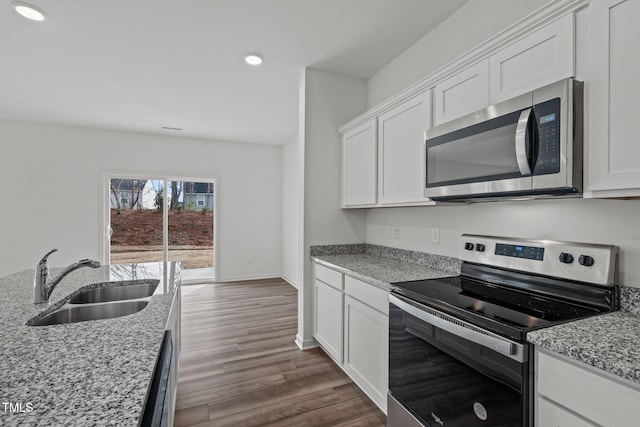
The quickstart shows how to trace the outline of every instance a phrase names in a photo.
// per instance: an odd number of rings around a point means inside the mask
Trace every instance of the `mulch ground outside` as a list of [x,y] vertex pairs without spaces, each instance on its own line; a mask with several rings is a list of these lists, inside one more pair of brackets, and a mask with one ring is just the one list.
[[[119,214],[116,209],[111,209],[111,227],[113,231],[111,239],[111,263],[149,262],[162,260],[163,226],[162,212],[157,210],[121,210]],[[169,211],[169,259],[183,261],[184,268],[213,267],[213,212],[209,211],[205,213],[194,211]]]

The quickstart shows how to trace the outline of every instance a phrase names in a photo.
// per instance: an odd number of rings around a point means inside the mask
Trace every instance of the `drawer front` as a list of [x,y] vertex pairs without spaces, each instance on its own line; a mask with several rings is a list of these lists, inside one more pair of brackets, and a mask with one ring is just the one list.
[[316,263],[314,266],[314,274],[315,278],[341,291],[343,290],[343,275],[339,272],[326,267]]
[[375,309],[388,316],[389,308],[388,292],[369,284],[349,276],[345,276],[345,292],[354,298],[357,299]]
[[631,388],[599,375],[581,367],[537,351],[537,393],[597,424],[605,426],[640,426],[640,392]]
[[536,401],[536,419],[535,423],[536,427],[597,427],[597,426],[554,404],[540,397]]

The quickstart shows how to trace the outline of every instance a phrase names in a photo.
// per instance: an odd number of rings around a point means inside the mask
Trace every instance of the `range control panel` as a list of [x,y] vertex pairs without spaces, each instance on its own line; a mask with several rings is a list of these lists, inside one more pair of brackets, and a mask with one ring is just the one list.
[[619,250],[618,246],[582,243],[509,238],[490,236],[470,235],[466,234],[461,236],[459,258],[464,261],[495,266],[532,273],[607,286],[614,286],[617,281],[616,273]]

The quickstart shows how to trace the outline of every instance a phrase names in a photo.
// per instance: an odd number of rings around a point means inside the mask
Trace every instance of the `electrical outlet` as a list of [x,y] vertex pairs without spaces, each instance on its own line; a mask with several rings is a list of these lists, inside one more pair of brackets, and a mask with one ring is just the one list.
[[439,244],[440,242],[440,231],[439,227],[433,227],[431,230],[431,242],[434,244]]
[[399,239],[400,237],[400,230],[398,226],[391,226],[391,238],[394,239]]

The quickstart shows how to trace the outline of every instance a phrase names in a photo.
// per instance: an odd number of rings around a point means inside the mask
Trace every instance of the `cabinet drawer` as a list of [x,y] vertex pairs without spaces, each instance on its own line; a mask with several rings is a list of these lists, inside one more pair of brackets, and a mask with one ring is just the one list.
[[314,274],[315,278],[341,291],[343,290],[343,286],[342,273],[316,263],[314,266]]
[[388,292],[369,284],[349,276],[345,276],[345,292],[352,297],[359,300],[373,308],[388,316],[389,307]]
[[586,421],[572,413],[542,398],[538,398],[536,402],[536,419],[535,423],[536,427],[596,427],[596,425]]
[[537,351],[537,388],[538,394],[543,396],[600,425],[607,426],[625,426],[640,425],[640,392],[578,366]]

